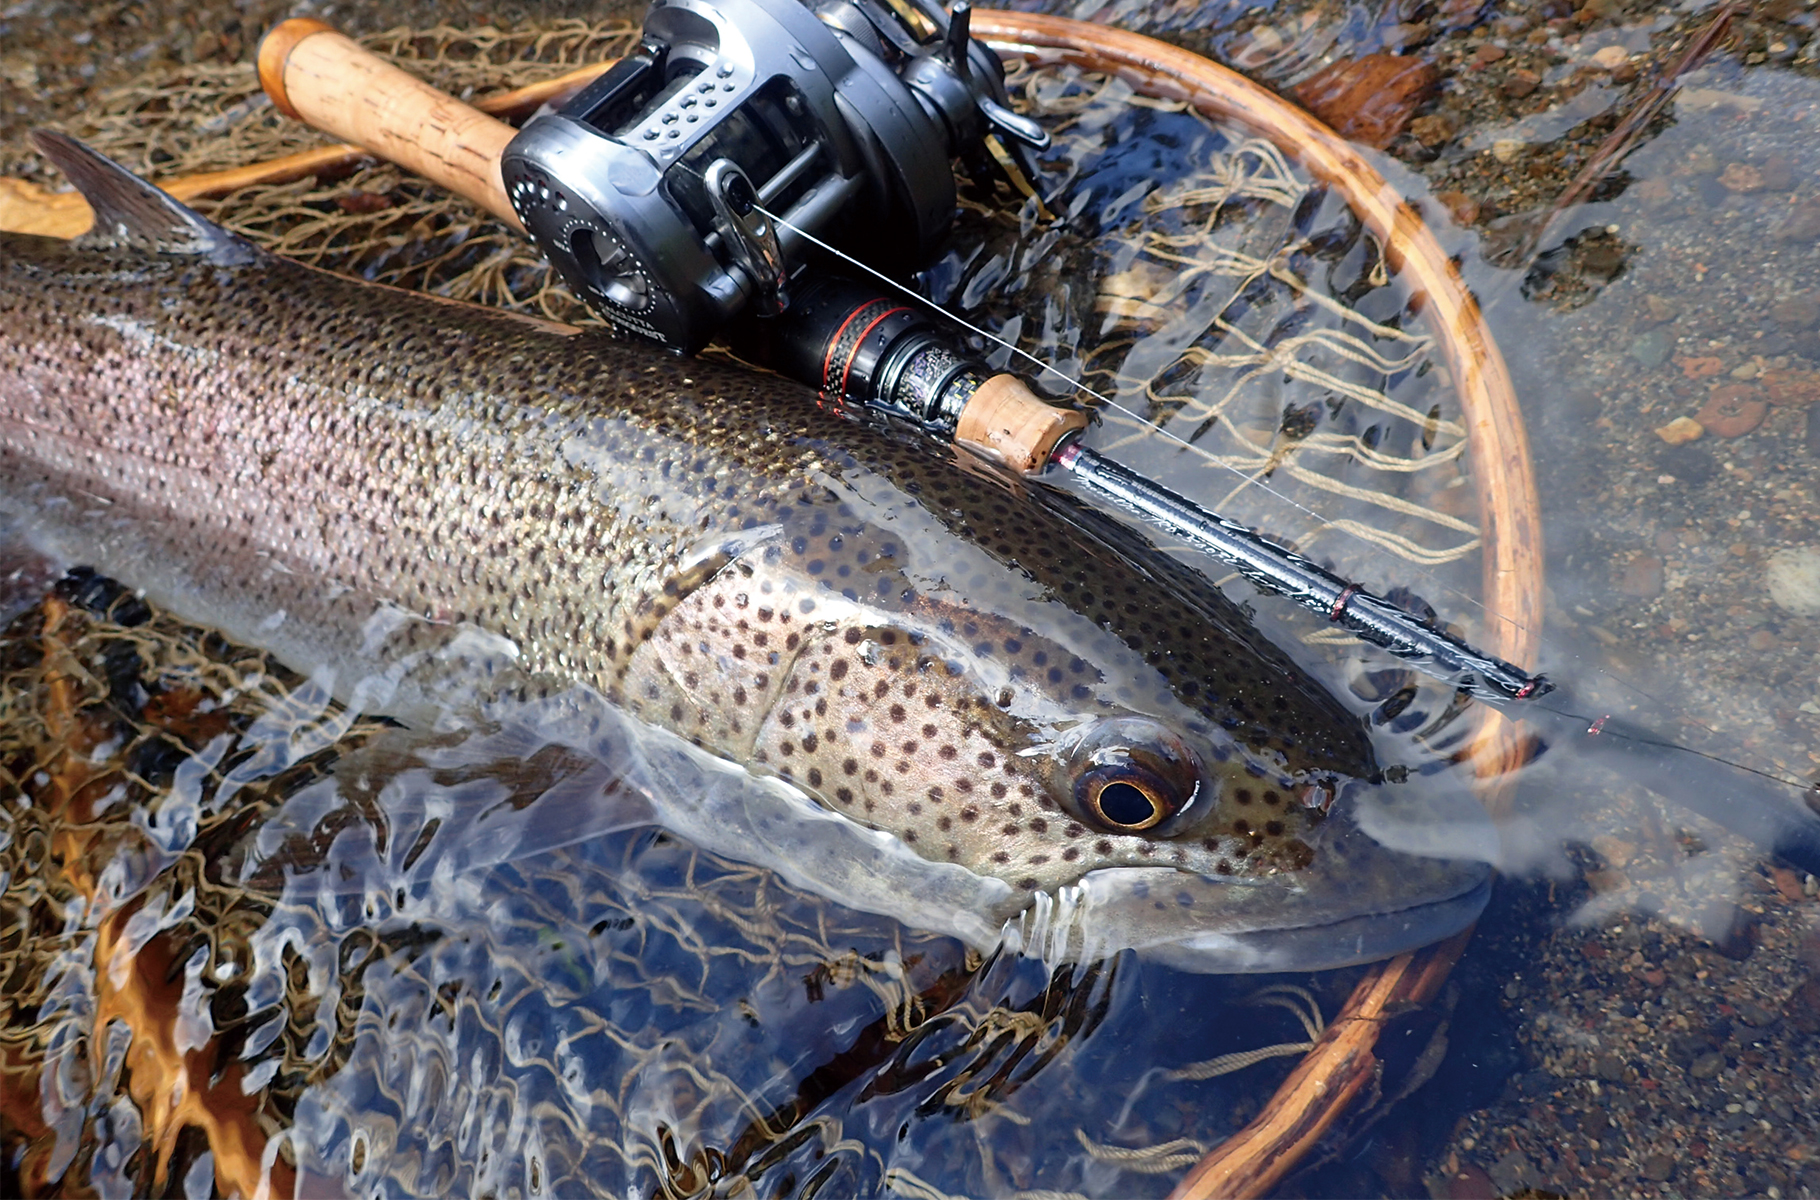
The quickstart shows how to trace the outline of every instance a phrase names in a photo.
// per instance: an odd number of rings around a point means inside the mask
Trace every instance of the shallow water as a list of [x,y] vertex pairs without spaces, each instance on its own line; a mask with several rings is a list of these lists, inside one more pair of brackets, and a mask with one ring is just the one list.
[[[624,1170],[627,1144],[525,1142],[527,1114],[611,1113],[638,1128],[643,1186],[689,1191],[713,1171],[762,1169],[763,1191],[932,1186],[965,1194],[1040,1188],[1160,1195],[1188,1158],[1252,1113],[1288,1060],[1205,1081],[1158,1079],[1164,1069],[1305,1034],[1284,1009],[1232,1006],[1258,983],[1194,981],[1133,963],[1053,981],[1027,960],[971,964],[960,947],[857,917],[644,833],[513,864],[457,900],[356,917],[329,932],[275,882],[216,881],[129,795],[83,826],[81,854],[55,850],[64,903],[84,861],[109,889],[108,866],[161,882],[160,971],[111,994],[95,973],[94,931],[46,927],[53,905],[15,872],[17,931],[37,938],[45,1008],[15,1012],[13,1041],[46,1065],[10,1127],[32,1138],[26,1168],[140,1190],[164,1152],[173,1178],[227,1179],[222,1155],[155,1117],[155,1062],[131,1046],[232,1046],[264,1091],[237,1129],[307,1128],[320,1154],[286,1141],[305,1172],[364,1191],[386,1160],[401,1191],[492,1182],[535,1192]],[[1810,770],[1820,750],[1813,619],[1769,599],[1767,560],[1814,537],[1815,447],[1803,403],[1774,405],[1754,431],[1670,448],[1653,430],[1702,407],[1715,384],[1799,397],[1820,357],[1808,296],[1814,262],[1815,79],[1798,55],[1809,34],[1805,9],[1750,17],[1744,43],[1714,56],[1597,202],[1571,211],[1530,271],[1492,265],[1602,136],[1598,117],[1637,95],[1590,59],[1602,47],[1668,52],[1702,16],[1677,10],[1575,18],[1508,6],[1435,37],[1460,129],[1436,148],[1405,140],[1381,158],[1387,176],[1412,197],[1462,189],[1482,206],[1470,228],[1423,206],[1482,298],[1517,378],[1541,479],[1551,587],[1546,667],[1609,704],[1631,703],[1680,737],[1766,769]],[[1509,837],[1541,879],[1507,889],[1445,1002],[1408,1034],[1425,1048],[1451,1045],[1428,1088],[1290,1191],[1407,1194],[1428,1187],[1700,1193],[1805,1189],[1814,1005],[1803,990],[1814,909],[1797,876],[1768,874],[1752,847],[1592,766],[1555,760],[1524,793]],[[1073,368],[1108,335],[1098,300],[1037,230],[984,219],[928,286]],[[1131,267],[1101,234],[1130,218],[1154,163],[1216,149],[1219,139],[1184,114],[1143,109],[1071,183],[1096,197],[1079,215],[1080,253],[1114,276]],[[1305,34],[1280,41],[1327,52],[1381,46],[1394,15],[1313,10],[1205,11],[1118,10],[1121,22],[1197,31],[1237,55],[1267,27]],[[1357,402],[1328,406],[1321,387],[1261,374],[1231,399],[1236,424],[1268,446],[1363,436],[1374,422]],[[1251,486],[1239,492],[1177,446],[1119,439],[1121,457],[1286,538],[1309,539],[1308,515]],[[1476,561],[1429,567],[1336,537],[1307,545],[1381,588],[1405,586],[1472,630]],[[1164,323],[1133,352],[1145,377],[1162,369],[1192,406],[1233,390],[1212,372],[1166,372],[1180,341]],[[1370,272],[1369,249],[1338,236],[1312,262],[1336,292]],[[1445,398],[1426,374],[1361,371],[1418,414]],[[913,989],[942,1014],[913,1040],[887,1037]],[[1273,244],[1282,207],[1250,201],[1229,228]],[[1418,485],[1425,506],[1451,515],[1459,486],[1445,465]],[[1316,646],[1336,683],[1396,689],[1361,677],[1354,651]],[[1291,448],[1271,486],[1324,513],[1333,498],[1294,484]],[[1421,460],[1448,452],[1444,429],[1425,448],[1419,422],[1389,448]],[[1410,516],[1397,531],[1443,553],[1451,526]],[[1513,101],[1501,88],[1516,62],[1535,62],[1543,86]],[[1393,285],[1357,296],[1380,324],[1402,308]],[[1351,977],[1300,979],[1332,1015]],[[1289,316],[1261,296],[1247,309],[1263,341]],[[1168,281],[1138,271],[1115,296],[1142,302]],[[1311,627],[1263,600],[1260,612],[1293,639]],[[1474,68],[1448,58],[1501,41],[1507,54]],[[268,1006],[230,1000],[243,979],[265,981]],[[202,1072],[222,1110],[239,1077]],[[1263,73],[1289,80],[1301,61],[1283,55]],[[460,1072],[473,1061],[500,1066],[470,1086]],[[286,768],[293,789],[315,768],[309,756]],[[265,959],[237,960],[233,929]],[[1330,203],[1310,229],[1344,228]],[[1357,497],[1342,515],[1383,516]]]

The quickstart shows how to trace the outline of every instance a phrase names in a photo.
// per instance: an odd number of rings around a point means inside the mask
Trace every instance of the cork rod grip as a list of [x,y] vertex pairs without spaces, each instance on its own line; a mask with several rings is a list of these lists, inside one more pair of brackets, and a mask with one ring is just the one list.
[[310,18],[294,18],[277,25],[260,44],[257,69],[263,88],[282,112],[403,166],[478,204],[518,230],[523,228],[507,199],[499,172],[502,152],[515,133],[512,127],[442,92],[370,52],[330,26]]
[[961,412],[954,435],[955,442],[1002,463],[1023,475],[1041,474],[1062,438],[1085,429],[1089,423],[1084,413],[1049,405],[1036,396],[1020,378],[1006,374],[991,377],[979,388]]

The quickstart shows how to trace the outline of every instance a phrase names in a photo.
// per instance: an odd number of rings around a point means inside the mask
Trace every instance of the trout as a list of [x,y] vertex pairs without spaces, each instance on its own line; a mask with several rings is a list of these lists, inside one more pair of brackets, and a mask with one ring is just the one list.
[[1139,537],[1072,500],[913,433],[824,413],[807,390],[775,377],[672,356],[512,315],[356,282],[279,258],[211,223],[72,139],[39,133],[38,146],[77,184],[97,214],[93,231],[75,243],[0,234],[0,503],[38,554],[99,571],[320,681],[351,706],[430,730],[509,703],[595,706],[592,724],[740,766],[765,787],[652,787],[638,804],[602,793],[544,843],[647,820],[844,901],[990,945],[1003,927],[1074,956],[1134,948],[1196,970],[1332,967],[1399,952],[1462,929],[1485,903],[1489,868],[1431,827],[1481,828],[1470,795],[1381,773],[1364,721],[1268,640],[1222,592]]

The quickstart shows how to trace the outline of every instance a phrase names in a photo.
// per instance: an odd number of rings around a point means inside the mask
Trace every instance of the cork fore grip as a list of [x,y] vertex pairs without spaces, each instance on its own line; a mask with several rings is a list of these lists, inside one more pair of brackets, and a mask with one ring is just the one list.
[[507,199],[500,173],[501,154],[515,132],[512,127],[442,92],[370,52],[331,27],[310,18],[293,18],[278,25],[261,41],[257,71],[265,91],[282,112],[403,166],[478,204],[518,230],[523,228]]
[[1016,376],[1003,374],[989,378],[973,395],[960,414],[953,440],[1000,462],[1023,475],[1042,472],[1062,437],[1087,428],[1087,415],[1074,410],[1058,408],[1043,402]]

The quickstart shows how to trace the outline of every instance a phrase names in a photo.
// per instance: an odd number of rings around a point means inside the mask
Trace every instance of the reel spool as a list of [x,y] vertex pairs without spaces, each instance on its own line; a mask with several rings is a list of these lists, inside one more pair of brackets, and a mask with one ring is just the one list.
[[[929,258],[949,231],[956,195],[950,160],[960,158],[977,179],[995,171],[984,140],[993,135],[1014,155],[1049,144],[1041,127],[1010,110],[998,57],[970,37],[970,11],[964,0],[950,13],[925,0],[915,22],[879,0],[824,0],[812,8],[793,0],[659,0],[647,13],[642,44],[559,111],[535,117],[505,148],[499,170],[515,215],[580,297],[617,326],[671,349],[692,353],[742,311],[775,314],[789,306],[789,285],[808,249],[797,229],[829,241],[881,271],[901,275]],[[757,212],[759,204],[785,218],[775,225]]]

